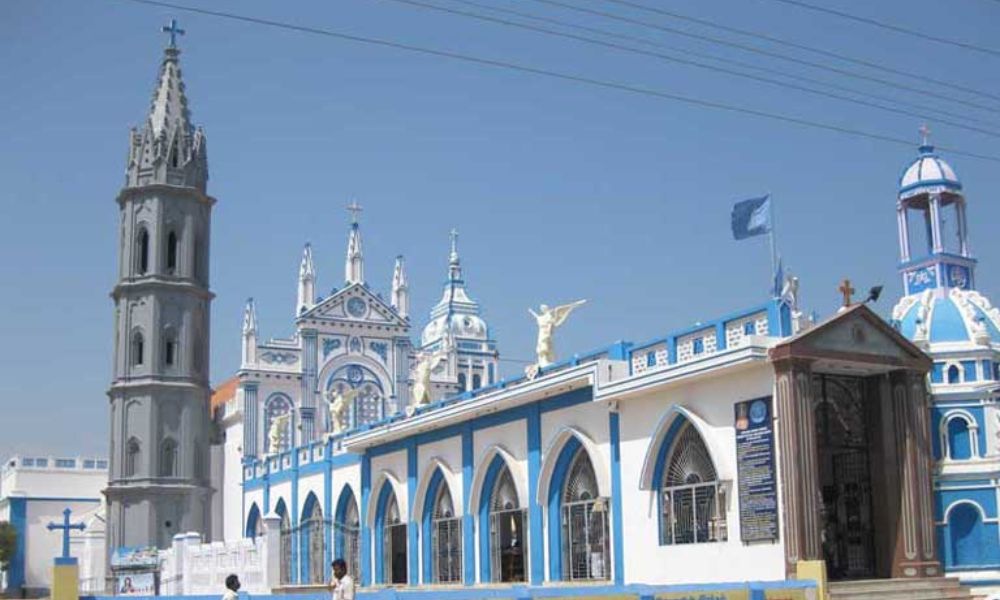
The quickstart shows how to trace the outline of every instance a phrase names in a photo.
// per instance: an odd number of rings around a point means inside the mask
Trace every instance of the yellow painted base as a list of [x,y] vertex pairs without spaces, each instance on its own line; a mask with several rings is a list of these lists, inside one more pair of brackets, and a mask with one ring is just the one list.
[[814,560],[812,561],[799,561],[796,566],[796,579],[803,580],[814,580],[817,584],[817,600],[826,600],[828,586],[825,560]]
[[52,600],[79,600],[79,569],[77,564],[69,564],[65,565],[53,565],[53,571],[51,595]]

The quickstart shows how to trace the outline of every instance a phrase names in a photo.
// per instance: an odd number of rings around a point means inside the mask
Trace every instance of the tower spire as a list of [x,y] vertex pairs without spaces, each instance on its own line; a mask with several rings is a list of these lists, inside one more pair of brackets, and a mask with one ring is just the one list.
[[451,248],[449,258],[449,281],[460,281],[462,278],[462,271],[457,247],[458,237],[458,230],[453,228],[450,232]]
[[315,300],[315,270],[312,253],[311,244],[306,243],[304,249],[299,271],[298,294],[296,310],[297,315],[312,308]]
[[256,310],[253,298],[248,298],[245,306],[242,329],[242,337],[241,368],[252,368],[255,364],[257,360],[257,336],[258,330]]
[[364,284],[364,267],[361,235],[358,220],[358,214],[362,209],[355,199],[349,204],[347,210],[352,213],[352,222],[349,236],[346,260],[345,263],[345,282],[348,284]]
[[400,255],[396,257],[392,283],[392,289],[391,304],[396,310],[400,317],[408,318],[409,310],[409,294],[407,277],[405,272],[404,257]]
[[205,192],[208,176],[205,137],[203,131],[192,124],[179,62],[180,49],[176,46],[177,34],[184,34],[184,30],[178,28],[176,21],[172,20],[170,25],[162,27],[162,31],[170,34],[170,43],[164,50],[156,86],[146,120],[142,130],[133,128],[130,135],[130,148],[127,167],[126,186],[131,187],[153,184],[163,184],[193,187]]

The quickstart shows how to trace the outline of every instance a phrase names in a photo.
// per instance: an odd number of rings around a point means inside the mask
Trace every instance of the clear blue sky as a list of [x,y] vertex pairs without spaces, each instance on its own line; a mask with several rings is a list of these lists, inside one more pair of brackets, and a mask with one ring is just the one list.
[[[212,381],[220,382],[238,367],[240,311],[247,296],[256,297],[264,336],[291,334],[297,268],[303,242],[313,242],[321,294],[342,282],[349,198],[362,202],[367,277],[373,287],[388,293],[393,256],[402,252],[408,259],[417,337],[446,273],[448,230],[457,227],[470,293],[483,305],[504,357],[531,358],[534,333],[527,306],[586,298],[590,301],[559,333],[558,350],[569,354],[619,339],[641,340],[765,300],[770,276],[765,238],[733,242],[728,223],[732,201],[769,191],[775,196],[780,251],[801,280],[804,305],[826,314],[838,304],[837,281],[848,275],[860,289],[885,282],[884,314],[899,293],[894,203],[899,170],[915,155],[919,120],[646,58],[376,0],[276,3],[253,0],[204,2],[202,6],[507,60],[914,139],[910,148],[533,76],[114,0],[9,0],[0,4],[0,207],[0,453],[107,453],[107,389],[111,375],[112,307],[108,294],[115,281],[117,194],[123,180],[128,127],[144,120],[164,42],[157,28],[175,15],[184,28],[182,64],[194,119],[207,130],[212,194],[217,197],[212,240]],[[1000,59],[796,9],[770,0],[673,0],[660,6],[1000,94]],[[989,0],[899,1],[813,0],[818,3],[985,46],[995,45],[1000,4]],[[1000,238],[989,233],[1000,217],[998,164],[970,158],[950,157],[966,186],[980,290],[1000,301],[1000,280],[995,273]],[[1000,123],[1000,114],[960,107],[627,25],[585,18],[526,0],[480,0],[826,79]],[[934,142],[974,152],[999,155],[997,139],[931,121]],[[730,36],[598,1],[567,0],[688,30]]]

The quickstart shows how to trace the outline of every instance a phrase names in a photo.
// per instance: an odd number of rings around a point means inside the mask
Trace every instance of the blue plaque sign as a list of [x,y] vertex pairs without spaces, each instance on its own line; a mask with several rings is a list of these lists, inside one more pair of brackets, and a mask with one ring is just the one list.
[[938,286],[936,270],[936,265],[931,265],[907,272],[905,276],[906,280],[906,290],[907,294],[913,294],[921,292],[926,289],[936,288]]
[[765,397],[735,404],[735,421],[738,479],[737,489],[739,504],[741,539],[744,543],[777,540],[779,531],[776,471],[775,467],[773,423],[770,397]]

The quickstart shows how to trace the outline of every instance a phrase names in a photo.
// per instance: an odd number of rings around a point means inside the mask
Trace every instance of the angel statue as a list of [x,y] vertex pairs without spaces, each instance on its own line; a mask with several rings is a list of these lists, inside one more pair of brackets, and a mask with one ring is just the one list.
[[356,389],[348,388],[344,390],[335,389],[328,392],[330,400],[328,404],[330,419],[330,433],[333,435],[338,435],[346,429],[345,418],[349,408],[360,391]]
[[585,299],[552,308],[544,304],[540,305],[540,314],[535,313],[530,307],[529,311],[536,320],[538,328],[538,333],[536,349],[537,357],[536,368],[542,368],[555,362],[553,335],[556,328],[563,325],[572,311],[586,302]]
[[448,351],[443,349],[432,353],[425,353],[419,357],[413,371],[414,382],[410,408],[411,413],[417,407],[425,405],[430,402],[431,374],[448,356]]
[[268,434],[269,443],[268,450],[268,454],[278,454],[281,450],[281,444],[284,432],[286,431],[290,418],[290,414],[286,413],[272,418],[271,424]]

